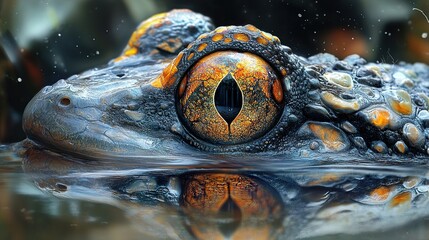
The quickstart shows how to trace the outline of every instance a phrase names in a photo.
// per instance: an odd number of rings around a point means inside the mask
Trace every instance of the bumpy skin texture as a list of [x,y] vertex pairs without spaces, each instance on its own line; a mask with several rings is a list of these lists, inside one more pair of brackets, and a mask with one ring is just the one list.
[[[428,149],[426,128],[429,124],[429,104],[428,89],[429,67],[423,64],[402,64],[394,65],[368,63],[355,54],[341,61],[329,54],[320,54],[307,59],[293,54],[288,47],[281,45],[279,39],[250,25],[240,26],[220,27],[210,33],[213,27],[208,18],[187,10],[176,10],[171,12],[158,15],[142,23],[132,36],[122,55],[103,68],[91,70],[45,88],[29,103],[24,114],[24,129],[30,139],[48,147],[88,157],[117,157],[168,154],[190,154],[200,152],[267,152],[271,154],[304,157],[314,157],[325,151],[330,157],[335,152],[348,153],[365,157],[382,155],[411,156],[426,158]],[[190,69],[204,57],[219,51],[248,52],[261,57],[275,70],[281,82],[284,96],[284,109],[278,123],[261,137],[245,143],[225,145],[200,140],[192,131],[182,126],[183,119],[177,107],[181,81]]]

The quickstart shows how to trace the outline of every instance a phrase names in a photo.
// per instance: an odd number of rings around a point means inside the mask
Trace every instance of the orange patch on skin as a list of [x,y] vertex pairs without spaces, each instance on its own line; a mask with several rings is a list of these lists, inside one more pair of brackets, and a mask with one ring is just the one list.
[[369,116],[371,124],[372,124],[380,129],[383,129],[390,124],[391,120],[390,117],[390,113],[388,110],[380,108],[377,108],[370,111],[369,112]]
[[247,42],[249,41],[249,37],[245,34],[241,33],[237,33],[233,35],[234,39],[239,40],[237,41]]
[[273,83],[272,90],[273,96],[275,100],[277,103],[281,103],[282,102],[284,97],[283,90],[282,86],[279,80],[277,78]]
[[265,46],[269,43],[268,42],[265,38],[261,37],[257,37],[256,41],[260,44]]
[[151,26],[157,27],[161,26],[165,19],[167,15],[167,13],[161,13],[153,16],[140,24],[137,28],[133,33],[128,43],[129,47],[138,46],[138,41],[142,35],[144,35]]
[[194,57],[194,53],[190,53],[187,58],[188,62],[189,61]]
[[256,32],[260,30],[255,27],[256,26],[250,25],[246,25],[246,29],[252,32]]
[[332,150],[338,151],[344,148],[345,145],[342,140],[342,137],[339,131],[333,128],[329,128],[318,124],[313,123],[309,123],[308,125],[310,129],[316,137],[320,139],[326,147]]
[[405,104],[404,104],[401,102],[396,102],[392,103],[392,106],[393,110],[394,110],[399,113],[406,115],[410,115],[412,113],[412,109],[409,105]]
[[407,192],[409,191],[400,193],[393,198],[390,203],[390,206],[393,207],[407,203],[411,201],[411,196],[412,198],[411,192]]
[[223,35],[218,33],[219,34],[215,34],[212,38],[212,41],[215,42],[217,42],[223,39],[224,36]]
[[176,66],[177,68],[177,66],[181,60],[183,56],[184,53],[182,52],[180,52],[176,58],[175,58],[173,62],[174,66]]
[[204,50],[207,46],[207,43],[203,43],[199,45],[197,49],[198,52],[200,52]]
[[174,83],[176,79],[176,76],[174,76],[177,72],[178,70],[176,66],[173,61],[173,63],[170,63],[164,70],[161,75],[162,75],[160,81],[161,79],[161,85],[165,88],[171,87]]
[[388,95],[388,101],[387,101],[393,110],[398,113],[405,115],[410,115],[412,112],[411,96],[405,91],[403,90],[395,90],[397,91],[393,91],[395,97]]
[[161,76],[155,79],[155,80],[151,82],[151,86],[152,86],[159,89],[163,88],[162,83],[161,77],[162,78]]
[[180,38],[173,38],[166,40],[167,41],[161,43],[158,45],[157,46],[158,49],[161,49],[165,51],[170,53],[174,53],[183,46],[183,44]]
[[375,147],[374,145],[374,150],[375,150],[379,153],[381,153],[385,151],[385,148],[384,147],[380,145],[376,145]]
[[387,200],[391,192],[391,190],[387,187],[385,186],[381,186],[371,191],[370,196],[373,199],[379,201],[383,201]]
[[393,102],[392,105],[392,109],[397,112],[405,115],[409,115],[413,112],[412,111],[411,105],[401,102]]
[[124,52],[125,57],[126,56],[130,56],[134,55],[138,53],[138,49],[136,48],[131,48],[127,50]]
[[232,39],[230,38],[225,38],[224,43],[228,43],[232,42]]
[[166,19],[168,14],[169,13],[161,13],[153,16],[145,21],[142,22],[132,34],[129,40],[127,45],[122,54],[118,57],[114,59],[114,63],[122,60],[126,58],[127,57],[137,54],[138,52],[139,44],[140,46],[139,39],[152,27],[157,28],[165,24],[167,24],[170,22]]

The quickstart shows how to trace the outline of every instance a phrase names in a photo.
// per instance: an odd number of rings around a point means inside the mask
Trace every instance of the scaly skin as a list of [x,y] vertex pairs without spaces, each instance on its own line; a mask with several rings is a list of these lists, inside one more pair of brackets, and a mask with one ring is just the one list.
[[[336,156],[342,153],[365,157],[371,156],[394,155],[398,159],[405,159],[411,156],[426,159],[428,149],[426,128],[429,124],[429,80],[429,66],[422,64],[401,64],[395,65],[369,63],[355,54],[341,61],[329,54],[322,54],[306,58],[294,55],[288,47],[282,45],[277,37],[261,31],[250,25],[213,28],[208,18],[186,10],[178,10],[158,15],[142,23],[132,36],[122,55],[112,61],[104,68],[91,70],[58,82],[41,90],[28,105],[24,114],[23,128],[29,139],[50,148],[82,156],[95,158],[179,154],[190,155],[203,151],[212,153],[261,152],[292,157],[312,157],[321,155]],[[218,112],[204,109],[215,108],[214,93],[225,77],[225,70],[238,84],[243,103],[240,112],[232,122],[225,122]],[[270,77],[262,83],[261,71],[269,71]],[[260,119],[260,111],[267,111],[266,119]],[[257,65],[245,65],[246,61],[256,61]],[[200,106],[201,110],[196,111],[188,106]],[[236,131],[241,135],[237,138],[233,137]],[[226,63],[219,67],[212,63]],[[197,68],[209,70],[200,72]]]

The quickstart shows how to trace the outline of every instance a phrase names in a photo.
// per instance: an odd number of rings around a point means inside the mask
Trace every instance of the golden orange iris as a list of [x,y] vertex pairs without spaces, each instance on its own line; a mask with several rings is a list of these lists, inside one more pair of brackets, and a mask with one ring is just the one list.
[[[247,142],[261,136],[270,130],[280,117],[284,106],[284,94],[283,87],[274,70],[268,63],[258,56],[250,53],[243,53],[232,51],[223,51],[213,53],[199,60],[185,75],[178,86],[178,111],[184,125],[189,131],[197,137],[212,143],[221,144],[235,144]],[[231,114],[227,114],[229,107],[234,107]],[[225,106],[220,106],[219,101],[225,103]],[[220,109],[228,109],[223,111]]]

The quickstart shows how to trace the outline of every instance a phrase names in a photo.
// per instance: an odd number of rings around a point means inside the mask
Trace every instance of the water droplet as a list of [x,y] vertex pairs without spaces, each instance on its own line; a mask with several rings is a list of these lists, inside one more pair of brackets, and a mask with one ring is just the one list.
[[425,33],[422,33],[421,37],[422,35],[422,38],[426,39],[428,37],[428,33],[427,32],[423,32]]

